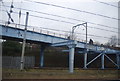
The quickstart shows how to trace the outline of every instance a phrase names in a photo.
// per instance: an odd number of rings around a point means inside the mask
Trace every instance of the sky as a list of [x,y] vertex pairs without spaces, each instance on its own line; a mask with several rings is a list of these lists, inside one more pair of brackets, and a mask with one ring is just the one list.
[[[26,16],[25,17],[26,12],[29,12],[28,25],[33,26],[34,26],[34,31],[40,31],[42,26],[42,28],[44,28],[53,29],[62,30],[70,32],[72,29],[72,27],[78,24],[83,24],[81,23],[87,22],[88,27],[88,40],[91,39],[95,42],[105,43],[108,42],[109,38],[114,35],[118,35],[118,13],[118,8],[116,7],[115,6],[118,6],[118,0],[105,0],[107,1],[101,0],[13,0],[13,6],[14,4],[13,12],[17,12],[18,13],[20,10],[21,9],[21,11],[24,15],[21,16],[20,20],[20,24],[25,24],[25,20]],[[5,7],[1,2],[1,10],[2,16],[0,20],[4,20],[6,21],[8,20],[8,16],[6,12],[5,11],[8,11],[9,13],[10,7],[7,6],[10,6],[12,1],[12,0],[3,0]],[[81,40],[85,40],[85,37],[86,29],[84,26],[80,26],[76,28],[75,33],[77,39]],[[13,19],[15,23],[19,24],[19,16],[18,14],[14,13],[12,13],[11,16]],[[35,2],[40,2],[50,4],[58,5],[64,7],[64,8],[56,7],[54,6],[37,3]],[[61,34],[66,35],[69,33],[65,32],[58,31],[48,30],[51,31],[52,33],[54,32],[57,34]],[[47,13],[47,15],[45,14],[37,13],[37,12],[42,12],[43,13]],[[94,25],[97,24],[105,25],[106,26]],[[107,4],[99,3],[102,2],[109,3]],[[47,30],[44,29],[44,33],[45,32],[49,31]],[[48,15],[49,14],[56,15],[54,16]],[[28,29],[33,29],[30,27],[28,27]],[[93,14],[89,14],[94,12],[94,16]],[[83,11],[85,12],[80,12],[80,10]],[[98,14],[102,15],[103,16],[99,16]],[[36,12],[32,12],[32,11],[38,11]],[[70,9],[66,9],[66,8],[71,8]],[[72,7],[74,10],[71,10]],[[112,18],[116,18],[117,19],[112,19]],[[116,5],[114,6],[110,6],[112,5]],[[20,8],[20,9],[16,9],[16,8]],[[31,11],[27,11],[29,10],[33,10]],[[90,13],[86,13],[86,12],[90,12]],[[108,16],[106,17],[102,17],[104,16]],[[92,23],[96,23],[94,24],[90,24]],[[107,5],[110,4],[112,4],[111,5]],[[27,10],[22,10],[25,9]],[[106,18],[109,17],[111,18]],[[56,20],[58,21],[53,21]],[[93,35],[95,36],[90,36]],[[3,9],[4,11],[2,11]],[[97,15],[95,15],[96,13]],[[90,21],[91,23],[89,23]],[[57,15],[57,18],[56,16]],[[80,34],[77,34],[78,33]]]

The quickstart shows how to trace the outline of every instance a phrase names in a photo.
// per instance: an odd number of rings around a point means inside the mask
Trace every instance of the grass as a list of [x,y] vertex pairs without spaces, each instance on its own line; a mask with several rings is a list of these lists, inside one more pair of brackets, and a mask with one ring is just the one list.
[[119,70],[89,70],[91,69],[87,70],[79,69],[75,69],[74,73],[69,73],[67,69],[65,70],[59,70],[51,69],[53,70],[49,69],[27,69],[23,71],[21,71],[18,69],[3,69],[3,79],[111,79],[109,80],[113,79],[111,80],[115,79],[119,79],[119,74],[117,73],[120,73],[120,72],[117,71]]

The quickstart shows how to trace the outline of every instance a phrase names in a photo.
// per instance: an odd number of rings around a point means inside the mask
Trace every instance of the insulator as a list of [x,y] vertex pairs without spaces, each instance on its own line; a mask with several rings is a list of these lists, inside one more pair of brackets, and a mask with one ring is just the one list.
[[10,14],[11,13],[14,11],[10,10]]
[[14,8],[13,4],[12,3],[11,8]]
[[10,24],[11,24],[9,20],[7,23]]
[[21,16],[21,9],[19,12],[19,19]]
[[9,17],[10,19],[11,17],[10,13],[7,13]]
[[11,21],[14,22],[14,21],[11,17]]

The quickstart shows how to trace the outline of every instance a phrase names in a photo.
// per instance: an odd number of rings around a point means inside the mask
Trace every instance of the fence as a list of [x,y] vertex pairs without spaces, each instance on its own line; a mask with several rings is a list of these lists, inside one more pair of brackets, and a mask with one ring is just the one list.
[[[19,70],[20,66],[21,57],[16,56],[18,57],[8,56],[3,56],[2,59],[2,67],[5,68],[18,68]],[[25,56],[25,63],[24,67],[27,68],[33,68],[35,64],[35,57],[33,56]]]

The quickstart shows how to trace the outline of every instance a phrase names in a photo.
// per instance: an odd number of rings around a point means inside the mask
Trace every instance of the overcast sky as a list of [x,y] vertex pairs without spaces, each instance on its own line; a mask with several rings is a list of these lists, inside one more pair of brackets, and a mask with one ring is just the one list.
[[[96,37],[90,36],[89,35],[88,40],[91,38],[92,40],[96,42],[97,41],[101,43],[106,43],[108,40],[108,38],[102,38],[105,37],[110,37],[114,35],[116,35],[116,37],[118,33],[117,27],[118,29],[118,20],[115,20],[118,19],[118,8],[113,6],[110,6],[113,5],[118,6],[118,0],[105,0],[107,1],[101,0],[29,0],[32,1],[43,2],[45,3],[57,5],[65,7],[68,7],[74,9],[90,12],[97,14],[98,14],[111,17],[111,18],[102,17],[97,15],[87,14],[89,13],[80,12],[72,10],[61,8],[53,6],[41,4],[33,2],[30,2],[25,0],[13,0],[13,4],[15,8],[13,8],[13,12],[19,12],[20,9],[16,9],[16,8],[20,8],[32,10],[45,13],[67,17],[79,20],[84,20],[82,21],[90,22],[94,23],[109,26],[107,27],[101,26],[88,23],[88,34],[90,34],[98,36],[103,36],[101,37]],[[29,17],[28,25],[41,27],[48,28],[56,29],[60,30],[71,31],[72,26],[83,23],[85,22],[73,20],[58,17],[42,14],[34,12],[28,11],[30,15],[32,15],[49,18],[54,19],[61,21],[64,21],[69,22],[74,24],[72,24],[61,22],[55,21],[41,18],[30,16]],[[7,13],[3,11],[2,10],[7,10],[8,12],[10,8],[8,7],[6,7],[6,9],[2,5],[1,10],[2,14],[2,19],[0,20],[4,20],[7,21],[8,19]],[[85,28],[82,26],[81,26],[74,31],[77,33],[81,33],[85,34]],[[12,13],[11,15],[15,22],[15,23],[19,23],[19,19],[18,14]],[[8,2],[8,0],[3,0],[4,4],[4,5],[9,6],[11,5],[12,0]],[[77,38],[85,40],[85,35],[80,34],[76,36],[79,37]],[[21,24],[24,24],[25,20],[25,15],[22,15],[20,21],[21,19]],[[27,10],[22,10],[21,9],[22,13],[26,14]],[[111,4],[111,5],[109,5],[98,2],[101,1],[109,4]],[[117,19],[110,19],[112,18],[116,18]],[[62,32],[58,32],[56,33],[60,33]],[[62,34],[67,34],[65,33],[64,33]],[[94,29],[97,28],[99,29]],[[99,30],[102,29],[104,30]],[[20,2],[22,1],[22,3]],[[94,28],[91,28],[92,27]]]

